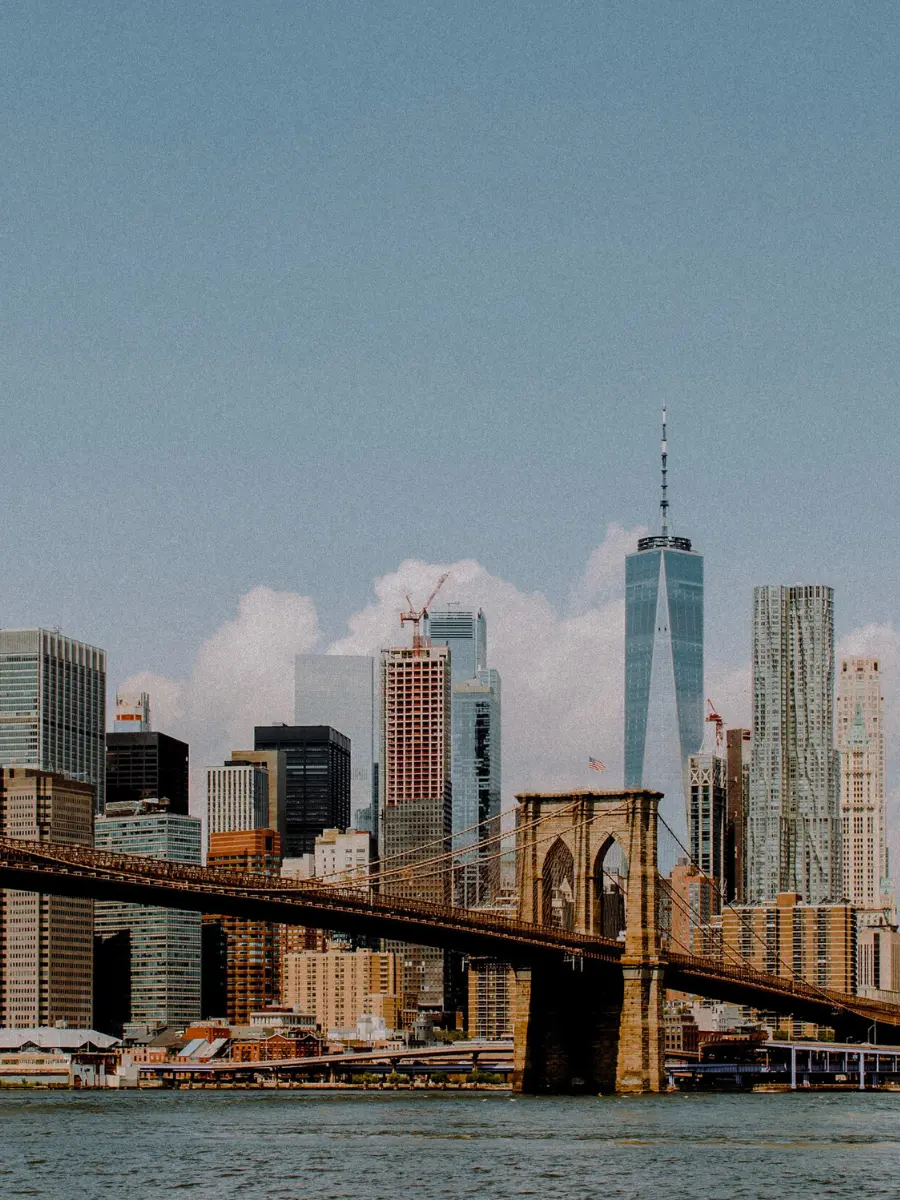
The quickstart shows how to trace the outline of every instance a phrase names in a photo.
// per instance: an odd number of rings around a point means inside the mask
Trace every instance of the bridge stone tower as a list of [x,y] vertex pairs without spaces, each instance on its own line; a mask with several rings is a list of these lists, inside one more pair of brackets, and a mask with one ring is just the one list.
[[612,792],[526,793],[518,796],[516,840],[520,920],[596,935],[624,939],[621,967],[590,960],[545,959],[516,969],[514,1087],[525,1092],[657,1092],[663,1087],[664,1042],[662,969],[658,921],[657,812],[661,793],[633,789]]

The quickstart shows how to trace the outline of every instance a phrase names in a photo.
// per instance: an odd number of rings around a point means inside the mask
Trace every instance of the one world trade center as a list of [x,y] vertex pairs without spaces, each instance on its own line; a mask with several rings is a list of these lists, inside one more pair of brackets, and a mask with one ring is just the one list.
[[[659,814],[684,847],[688,846],[688,805],[687,794],[688,758],[700,750],[704,727],[703,692],[703,557],[692,550],[690,539],[671,535],[668,516],[666,410],[664,405],[662,435],[662,480],[659,534],[639,539],[637,552],[626,556],[625,720],[624,739],[624,786],[643,787],[664,792]],[[666,875],[682,852],[661,827],[659,868]]]

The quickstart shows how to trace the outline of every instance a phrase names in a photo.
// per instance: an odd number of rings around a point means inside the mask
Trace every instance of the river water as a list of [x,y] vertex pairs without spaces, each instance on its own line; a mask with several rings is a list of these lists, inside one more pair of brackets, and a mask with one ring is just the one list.
[[186,1194],[194,1198],[258,1200],[454,1200],[468,1196],[494,1200],[531,1196],[547,1200],[589,1200],[612,1197],[689,1197],[694,1200],[896,1197],[900,1194],[900,1093],[850,1093],[690,1095],[639,1098],[543,1099],[512,1097],[506,1093],[261,1091],[244,1092],[4,1093],[0,1096],[0,1198],[37,1197],[61,1200],[101,1197],[149,1200]]

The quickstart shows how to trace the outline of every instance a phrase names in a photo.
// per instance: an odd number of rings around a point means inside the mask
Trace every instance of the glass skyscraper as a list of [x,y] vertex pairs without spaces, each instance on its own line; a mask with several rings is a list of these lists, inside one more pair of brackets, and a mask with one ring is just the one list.
[[[451,608],[427,615],[427,631],[433,645],[446,645],[451,650],[451,748],[453,849],[458,850],[500,833],[501,777],[501,688],[499,672],[487,667],[487,630],[483,612]],[[479,863],[477,855],[455,860],[459,867],[455,874],[455,902],[467,906],[488,902],[499,878],[499,843],[485,849],[486,863]]]
[[820,585],[790,587],[768,586],[754,588],[752,660],[753,726],[748,829],[747,888],[752,905],[774,900],[778,892],[797,892],[810,905],[839,900],[842,894],[838,754],[834,747],[834,625],[832,588]]
[[0,629],[0,766],[20,766],[61,773],[68,778],[90,784],[94,791],[96,811],[102,811],[105,803],[105,758],[106,652],[46,629]]
[[[688,846],[687,760],[701,749],[704,726],[703,696],[704,558],[692,550],[690,539],[669,534],[666,471],[667,442],[665,408],[663,412],[661,533],[639,539],[637,552],[626,557],[625,715],[624,744],[624,786],[643,787],[664,792],[659,812],[684,847]],[[659,866],[666,874],[683,852],[661,828]]]
[[[168,1025],[183,1027],[200,1017],[201,961],[201,917],[199,913],[106,900],[94,902],[96,957],[95,1009],[99,1023],[119,1037],[125,1024],[147,1025],[152,1028]],[[201,819],[163,811],[151,800],[109,805],[108,814],[96,820],[95,846],[114,853],[139,855],[181,863],[199,864],[201,860]]]

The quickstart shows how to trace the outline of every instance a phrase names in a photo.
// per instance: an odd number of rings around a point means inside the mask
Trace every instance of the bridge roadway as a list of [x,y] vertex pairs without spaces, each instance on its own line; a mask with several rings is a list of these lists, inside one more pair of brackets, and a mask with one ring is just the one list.
[[[521,922],[504,916],[317,883],[181,864],[72,846],[0,838],[0,887],[176,908],[391,938],[504,960],[521,967],[547,961],[576,966],[582,960],[593,962],[598,971],[619,974],[623,949],[620,942],[598,936]],[[726,965],[715,959],[667,952],[661,955],[667,987],[713,999],[772,1011],[837,1029],[842,1036],[864,1036],[871,1023],[900,1031],[900,1006],[814,987],[787,976],[766,974],[741,965]]]

